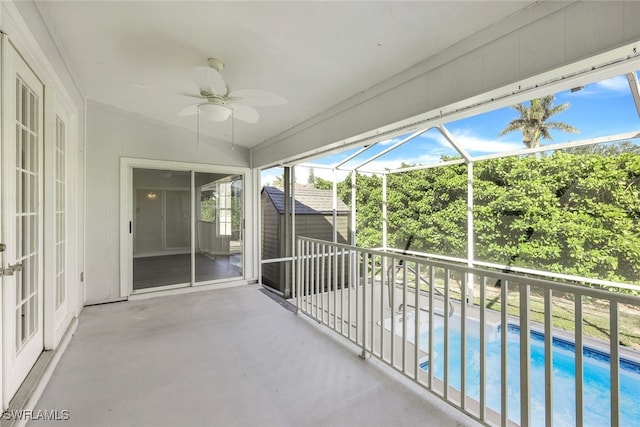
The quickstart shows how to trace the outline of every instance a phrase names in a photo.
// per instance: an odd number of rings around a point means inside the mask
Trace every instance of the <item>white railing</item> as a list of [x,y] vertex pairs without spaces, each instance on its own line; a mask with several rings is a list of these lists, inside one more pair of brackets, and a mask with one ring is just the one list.
[[[366,249],[308,238],[297,238],[295,302],[298,312],[308,315],[360,347],[361,357],[376,357],[471,417],[489,425],[555,425],[565,423],[584,426],[598,421],[590,415],[585,420],[585,409],[594,410],[611,426],[625,425],[634,414],[635,408],[627,408],[621,389],[627,390],[627,379],[640,383],[640,347],[640,326],[634,317],[640,310],[640,297],[592,288],[568,282],[554,281],[388,252]],[[604,372],[609,388],[595,390],[608,398],[598,400],[594,409],[591,399],[592,365]],[[566,369],[566,361],[559,362],[559,357],[571,357],[573,379],[568,380],[555,371],[554,367]]]

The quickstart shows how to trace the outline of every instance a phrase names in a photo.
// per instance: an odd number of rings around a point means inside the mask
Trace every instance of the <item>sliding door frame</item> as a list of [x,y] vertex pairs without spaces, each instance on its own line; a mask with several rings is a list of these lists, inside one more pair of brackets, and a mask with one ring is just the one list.
[[[250,168],[241,167],[146,159],[124,157],[120,158],[120,297],[126,298],[134,294],[133,285],[133,235],[132,231],[133,217],[133,169],[154,169],[196,172],[191,174],[191,189],[194,189],[194,177],[197,172],[235,175],[242,176],[244,189],[243,194],[243,211],[245,224],[250,224],[254,221],[251,206],[248,188],[252,188],[252,176]],[[188,287],[201,286],[195,283],[195,261],[196,227],[192,226],[196,223],[195,198],[195,191],[191,191],[191,255],[191,281]],[[210,284],[224,283],[241,280],[247,281],[247,267],[253,264],[252,251],[247,250],[247,231],[245,226],[245,240],[243,244],[243,267],[241,276],[230,279],[221,279]],[[151,291],[172,289],[183,286],[170,285],[159,288],[151,288]],[[136,290],[135,294],[144,293]]]

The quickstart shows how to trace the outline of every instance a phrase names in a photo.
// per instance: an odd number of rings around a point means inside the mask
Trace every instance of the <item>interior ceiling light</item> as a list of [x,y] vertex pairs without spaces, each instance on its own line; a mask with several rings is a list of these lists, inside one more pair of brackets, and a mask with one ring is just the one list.
[[222,122],[227,120],[230,116],[232,112],[231,108],[222,101],[217,100],[211,101],[199,105],[199,111],[209,120],[218,122]]

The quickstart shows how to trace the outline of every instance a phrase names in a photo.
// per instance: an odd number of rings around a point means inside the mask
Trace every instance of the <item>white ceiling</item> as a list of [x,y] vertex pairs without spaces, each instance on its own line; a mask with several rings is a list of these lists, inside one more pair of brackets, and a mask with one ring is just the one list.
[[[252,147],[328,109],[338,103],[369,88],[526,7],[533,2],[435,1],[399,2],[327,2],[305,1],[296,2],[186,1],[42,1],[37,5],[83,94],[102,103],[192,130],[197,126],[195,117],[178,117],[177,112],[197,100],[181,95],[185,92],[198,93],[190,77],[191,67],[205,65],[208,57],[220,58],[226,65],[222,73],[231,89],[256,88],[274,91],[290,101],[284,106],[257,107],[262,117],[256,125],[234,122],[234,139],[237,144]],[[230,121],[221,124],[201,123],[201,133],[228,140],[231,130]]]

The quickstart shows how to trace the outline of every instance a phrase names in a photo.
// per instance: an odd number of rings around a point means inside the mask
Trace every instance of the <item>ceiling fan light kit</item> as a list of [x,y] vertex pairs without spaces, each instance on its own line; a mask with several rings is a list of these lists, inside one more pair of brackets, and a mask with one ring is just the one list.
[[188,94],[187,96],[200,99],[199,103],[190,105],[179,112],[178,115],[185,116],[200,114],[206,119],[216,122],[223,122],[230,118],[237,119],[250,124],[256,123],[260,116],[258,112],[254,107],[259,106],[272,106],[286,104],[287,100],[279,95],[262,89],[241,89],[230,92],[227,84],[220,73],[224,68],[224,63],[216,58],[208,58],[206,67],[193,67],[192,76],[199,90],[199,94]]
[[219,102],[207,102],[199,105],[198,108],[200,113],[208,120],[216,122],[222,122],[227,120],[231,115],[232,111],[231,107],[221,101]]

